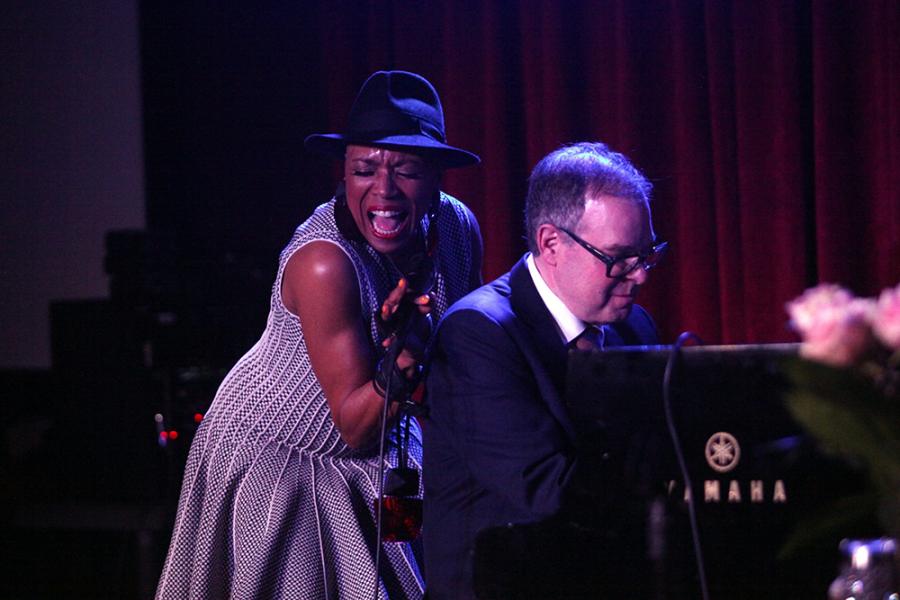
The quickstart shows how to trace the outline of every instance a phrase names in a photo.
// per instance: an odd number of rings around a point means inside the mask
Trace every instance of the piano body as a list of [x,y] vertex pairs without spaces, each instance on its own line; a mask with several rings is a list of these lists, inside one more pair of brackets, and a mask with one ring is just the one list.
[[797,344],[762,345],[696,346],[682,348],[675,359],[668,393],[672,419],[688,476],[682,472],[665,415],[663,381],[672,350],[670,346],[626,347],[594,352],[570,353],[566,400],[579,437],[579,482],[567,513],[549,522],[485,532],[476,549],[476,581],[482,598],[530,598],[553,591],[555,585],[564,597],[700,598],[700,591],[689,512],[693,508],[711,598],[825,598],[829,582],[837,575],[840,559],[838,545],[842,532],[834,532],[786,557],[780,556],[789,538],[797,533],[803,521],[839,498],[854,494],[863,483],[860,472],[822,453],[790,416],[784,397],[791,387],[782,365],[796,355]]

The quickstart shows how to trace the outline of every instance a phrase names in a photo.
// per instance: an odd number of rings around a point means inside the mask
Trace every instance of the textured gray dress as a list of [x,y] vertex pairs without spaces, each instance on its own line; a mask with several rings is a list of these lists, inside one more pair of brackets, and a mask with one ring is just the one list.
[[[280,258],[267,325],[261,339],[243,356],[225,378],[194,439],[188,459],[171,543],[157,591],[157,599],[224,598],[373,599],[376,591],[374,501],[378,469],[378,445],[355,450],[343,443],[333,422],[323,391],[311,368],[299,319],[284,307],[280,293],[283,269],[294,252],[308,242],[325,239],[338,245],[352,261],[359,283],[363,314],[372,314],[400,278],[393,266],[364,242],[350,242],[340,235],[334,222],[333,201],[319,206],[308,220],[299,226]],[[433,316],[438,319],[450,304],[467,292],[473,279],[471,249],[476,221],[467,208],[444,193],[438,218],[439,237]],[[422,598],[423,580],[409,543],[383,543],[378,598]],[[409,455],[416,468],[421,464],[420,434],[414,430]],[[376,348],[377,333],[372,322],[370,332],[372,347]],[[396,450],[392,446],[386,463],[396,464]]]

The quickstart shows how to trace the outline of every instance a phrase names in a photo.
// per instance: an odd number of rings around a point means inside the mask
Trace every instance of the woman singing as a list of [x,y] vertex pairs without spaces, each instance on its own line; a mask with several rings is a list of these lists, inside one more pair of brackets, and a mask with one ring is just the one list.
[[[156,598],[361,598],[415,598],[423,597],[423,581],[410,543],[382,542],[379,573],[374,572],[377,541],[373,501],[377,497],[379,469],[397,466],[399,444],[389,435],[384,465],[379,464],[381,417],[388,388],[392,399],[403,397],[415,386],[428,332],[428,319],[438,319],[448,306],[480,283],[481,237],[474,216],[462,203],[439,190],[442,170],[478,163],[478,156],[446,144],[442,109],[436,91],[426,79],[406,71],[375,72],[363,85],[351,109],[346,133],[313,135],[306,139],[307,148],[343,157],[344,177],[333,200],[319,206],[298,228],[280,256],[266,327],[260,339],[227,374],[195,436],[187,463],[173,535]],[[418,321],[401,354],[385,369],[385,347],[405,317]],[[413,418],[407,445],[410,466],[418,470],[421,458],[420,434]],[[398,402],[389,402],[389,419],[397,420]]]

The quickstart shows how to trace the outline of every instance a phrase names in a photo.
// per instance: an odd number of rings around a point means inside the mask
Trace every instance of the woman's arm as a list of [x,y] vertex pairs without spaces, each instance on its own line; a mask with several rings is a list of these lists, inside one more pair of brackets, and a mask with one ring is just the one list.
[[[311,242],[295,252],[286,265],[282,281],[282,299],[287,309],[299,316],[313,370],[323,389],[335,424],[344,442],[355,448],[363,445],[379,432],[383,399],[372,387],[375,359],[367,338],[369,314],[362,314],[359,287],[353,265],[340,248],[329,242]],[[403,353],[396,362],[401,369],[409,368],[416,361],[407,353]],[[389,415],[396,413],[397,405],[392,404]]]

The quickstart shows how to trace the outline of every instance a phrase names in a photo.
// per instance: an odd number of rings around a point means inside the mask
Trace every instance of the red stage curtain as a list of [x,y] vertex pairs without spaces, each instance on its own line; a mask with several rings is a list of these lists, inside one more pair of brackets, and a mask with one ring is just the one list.
[[444,188],[465,200],[479,217],[486,240],[485,278],[503,273],[524,250],[522,208],[529,170],[540,157],[563,143],[599,139],[629,156],[655,183],[654,213],[658,235],[672,242],[672,252],[645,289],[642,302],[657,318],[667,342],[688,328],[708,342],[742,343],[790,340],[783,304],[821,280],[840,283],[868,296],[900,281],[900,11],[896,0],[813,2],[758,0],[753,2],[654,0],[479,2],[472,1],[359,3],[328,0],[309,8],[321,41],[321,54],[309,57],[324,75],[332,130],[341,129],[354,92],[370,71],[386,68],[407,69],[425,74],[442,93],[450,142],[481,153],[481,167],[447,173]]

